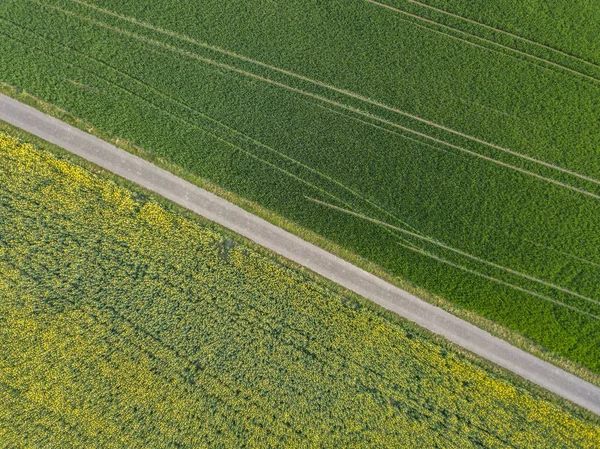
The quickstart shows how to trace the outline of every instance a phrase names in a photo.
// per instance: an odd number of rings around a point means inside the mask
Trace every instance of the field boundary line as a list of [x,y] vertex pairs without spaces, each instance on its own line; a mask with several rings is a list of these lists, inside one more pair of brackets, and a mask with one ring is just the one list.
[[[134,18],[129,17],[88,4],[81,0],[69,0],[75,3],[81,4],[101,12],[138,25],[156,32],[168,35],[208,49],[223,54],[284,74],[339,93],[404,116],[428,125],[475,142],[515,156],[590,182],[600,185],[600,180],[593,178],[553,164],[483,140],[415,115],[390,106],[359,94],[286,70],[213,45],[197,41],[192,38],[142,22]],[[78,16],[76,14],[51,5],[47,5],[37,0],[28,0]],[[120,30],[126,33],[130,33],[143,39],[149,39],[126,30]],[[167,44],[161,43],[182,52],[188,51]],[[111,29],[116,29],[106,24],[102,24]],[[373,3],[375,0],[365,0]],[[89,18],[84,19],[97,22]],[[159,42],[150,39],[148,41]]]
[[590,65],[596,68],[600,68],[600,65],[556,48],[524,37],[499,28],[488,25],[484,23],[473,20],[455,13],[450,12],[441,8],[434,7],[425,3],[414,0],[406,0],[410,3],[418,5],[424,8],[430,9],[449,16],[468,22],[511,37],[515,39],[524,41],[533,45],[538,46],[559,54],[565,57],[574,59],[581,63]]

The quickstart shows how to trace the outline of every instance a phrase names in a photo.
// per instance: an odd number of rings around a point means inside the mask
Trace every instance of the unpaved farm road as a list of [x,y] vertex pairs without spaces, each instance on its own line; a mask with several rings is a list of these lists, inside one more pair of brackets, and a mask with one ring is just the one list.
[[99,166],[162,196],[267,248],[396,313],[486,359],[556,394],[600,415],[600,388],[593,385],[503,341],[469,323],[430,304],[293,235],[223,199],[198,187],[144,160],[4,95],[0,94],[0,119],[54,144]]

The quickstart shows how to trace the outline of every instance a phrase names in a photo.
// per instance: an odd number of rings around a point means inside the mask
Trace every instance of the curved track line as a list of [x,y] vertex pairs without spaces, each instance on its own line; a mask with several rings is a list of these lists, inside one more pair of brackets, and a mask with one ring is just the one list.
[[[138,98],[161,112],[170,116],[174,119],[185,124],[193,127],[230,147],[242,152],[252,158],[270,167],[279,171],[305,185],[316,190],[329,197],[351,208],[352,205],[323,189],[271,162],[264,159],[248,150],[241,147],[203,128],[197,124],[178,116],[158,106],[152,102],[146,99],[124,87],[116,84],[99,75],[89,72],[93,76],[98,78],[124,91],[128,94]],[[5,35],[9,39],[11,39],[24,45],[27,45],[14,37]],[[5,34],[0,32],[1,36]],[[0,20],[5,20],[1,18]]]
[[[275,71],[345,95],[401,115],[478,143],[512,155],[579,178],[600,185],[600,180],[595,179],[564,168],[489,142],[444,126],[423,118],[389,106],[383,103],[341,88],[283,69],[265,63],[207,43],[197,41],[189,37],[145,23],[136,19],[85,3],[81,0],[70,0],[101,12],[138,25],[156,32],[162,33],[214,51],[223,54]],[[52,5],[46,5],[35,0],[30,0],[40,4],[68,12]],[[365,0],[372,3],[396,9],[370,0]],[[180,51],[186,51],[165,44]],[[96,22],[92,19],[84,19]],[[105,24],[106,27],[113,28]],[[73,15],[78,16],[69,11]]]
[[521,122],[527,122],[535,126],[535,123],[528,119],[526,119],[517,115],[491,106],[485,105],[474,100],[469,100],[465,98],[461,97],[455,96],[456,100],[464,104],[468,105],[472,108],[473,106],[478,107],[485,110],[491,111],[496,114],[502,115]]
[[[369,113],[355,108],[330,101],[324,101],[347,110],[377,121],[384,124],[388,125],[419,136],[440,144],[450,147],[474,157],[480,158],[492,163],[499,165],[542,180],[600,200],[600,195],[572,186],[521,168],[514,166],[467,149],[433,137],[428,135],[389,121]],[[363,120],[355,119],[362,123],[367,124],[379,129],[385,129],[378,125]],[[425,144],[439,151],[444,151],[434,146]],[[332,110],[332,112],[340,113]]]
[[475,24],[494,31],[500,33],[507,35],[511,37],[546,49],[562,55],[563,56],[577,60],[577,61],[591,66],[595,68],[600,68],[600,65],[597,64],[547,45],[529,39],[483,23],[459,15],[415,0],[406,0],[409,2],[420,6],[424,8],[430,9],[467,22]]
[[592,303],[600,305],[600,301],[593,298],[587,297],[578,293],[565,288],[520,272],[470,254],[445,244],[438,240],[409,231],[370,217],[326,203],[317,199],[307,197],[309,200],[322,205],[360,218],[389,228],[418,239],[424,241],[453,252],[485,265],[488,265],[514,275],[562,292],[574,296]]
[[584,263],[595,267],[600,268],[600,264],[564,251],[560,250],[532,240],[527,239],[523,239],[523,241],[527,242],[536,246],[541,247],[554,252],[561,254],[565,256]]
[[427,143],[421,141],[408,136],[399,132],[388,129],[382,126],[376,124],[344,113],[336,110],[332,108],[316,103],[311,103],[320,108],[325,110],[329,112],[360,123],[369,126],[374,127],[380,130],[385,132],[411,141],[430,148],[437,151],[454,156],[460,155],[461,157],[465,157],[464,156]]

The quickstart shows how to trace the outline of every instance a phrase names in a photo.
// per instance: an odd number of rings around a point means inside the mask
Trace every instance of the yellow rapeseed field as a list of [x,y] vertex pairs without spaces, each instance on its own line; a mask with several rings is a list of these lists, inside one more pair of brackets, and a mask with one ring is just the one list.
[[411,327],[350,298],[341,297],[329,285],[182,216],[48,152],[0,132],[0,405],[0,447],[171,448],[303,447],[500,448],[597,448],[600,444],[600,427],[489,373],[429,339]]

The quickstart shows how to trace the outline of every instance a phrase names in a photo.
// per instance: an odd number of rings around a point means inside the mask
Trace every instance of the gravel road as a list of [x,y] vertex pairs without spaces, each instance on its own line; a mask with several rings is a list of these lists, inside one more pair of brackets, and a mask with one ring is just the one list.
[[285,231],[227,201],[192,184],[144,160],[4,95],[0,94],[0,119],[39,137],[162,196],[263,246],[410,320],[427,329],[506,369],[595,413],[600,415],[600,388],[595,386],[501,340],[465,321],[438,308]]

